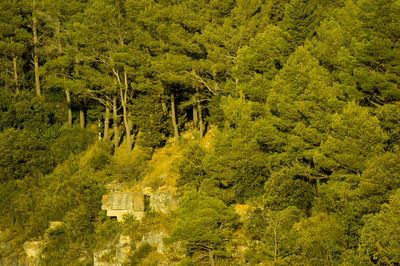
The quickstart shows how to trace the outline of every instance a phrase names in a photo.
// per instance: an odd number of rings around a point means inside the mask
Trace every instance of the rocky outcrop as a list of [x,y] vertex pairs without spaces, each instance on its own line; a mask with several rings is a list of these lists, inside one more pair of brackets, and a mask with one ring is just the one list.
[[115,192],[104,195],[102,201],[102,210],[107,210],[107,216],[116,217],[118,221],[122,221],[125,214],[127,214],[135,216],[137,220],[141,220],[144,216],[145,207],[144,204],[144,195],[139,193],[134,194],[130,192]]
[[25,252],[27,256],[27,260],[26,261],[28,266],[34,266],[39,265],[40,260],[40,256],[45,243],[45,241],[41,240],[37,240],[39,241],[26,241],[23,246]]
[[48,230],[52,230],[56,229],[56,228],[61,226],[62,224],[62,222],[60,221],[52,221],[49,223],[49,227]]
[[93,258],[93,266],[120,266],[124,264],[128,257],[130,251],[131,241],[129,236],[120,235],[117,243],[110,246],[104,249],[94,253]]
[[178,202],[175,196],[171,192],[165,191],[158,191],[151,193],[148,195],[150,200],[150,207],[156,212],[160,212],[164,214],[165,214],[176,209],[178,205]]
[[162,190],[154,192],[149,188],[144,188],[143,193],[123,192],[114,192],[104,195],[102,201],[102,210],[107,210],[107,216],[116,217],[118,221],[122,221],[125,214],[133,215],[137,220],[141,220],[144,216],[146,207],[145,204],[145,198],[149,199],[149,204],[152,210],[165,214],[176,209],[178,205],[178,201],[172,192]]
[[144,235],[140,244],[147,243],[152,246],[157,248],[157,251],[163,254],[164,250],[163,238],[167,236],[168,235],[163,232],[159,232],[157,233],[151,232],[149,232]]

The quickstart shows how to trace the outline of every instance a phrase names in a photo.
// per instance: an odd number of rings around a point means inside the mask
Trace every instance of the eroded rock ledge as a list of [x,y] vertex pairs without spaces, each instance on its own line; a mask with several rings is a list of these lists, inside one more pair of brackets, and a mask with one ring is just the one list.
[[133,215],[137,220],[141,220],[144,216],[146,209],[150,208],[156,212],[159,212],[165,214],[176,209],[178,205],[178,202],[174,194],[165,190],[158,190],[154,192],[150,188],[146,188],[141,192],[119,192],[117,191],[104,195],[102,199],[102,210],[106,210],[109,217],[116,217],[117,221],[122,221],[125,214]]

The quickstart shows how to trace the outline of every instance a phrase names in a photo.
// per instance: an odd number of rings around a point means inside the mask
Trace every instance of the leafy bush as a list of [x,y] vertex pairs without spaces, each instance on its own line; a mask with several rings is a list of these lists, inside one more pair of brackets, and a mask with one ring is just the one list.
[[94,133],[87,129],[83,129],[77,126],[73,127],[70,127],[66,125],[60,129],[60,135],[54,142],[51,147],[51,153],[52,155],[58,163],[63,161],[67,159],[71,155],[75,155],[85,150],[89,145],[93,143],[94,139]]
[[44,174],[49,173],[55,165],[54,159],[52,157],[48,152],[48,145],[33,132],[29,130],[18,130],[10,128],[0,133],[0,182],[8,180],[22,179],[27,175],[37,175],[41,173]]
[[130,255],[128,259],[129,261],[128,265],[140,265],[142,260],[148,256],[154,249],[151,245],[145,242],[146,243],[141,244],[137,250],[131,255]]
[[100,152],[95,154],[89,159],[88,163],[89,167],[90,167],[96,171],[104,169],[104,168],[110,161],[110,159],[108,155],[104,153]]

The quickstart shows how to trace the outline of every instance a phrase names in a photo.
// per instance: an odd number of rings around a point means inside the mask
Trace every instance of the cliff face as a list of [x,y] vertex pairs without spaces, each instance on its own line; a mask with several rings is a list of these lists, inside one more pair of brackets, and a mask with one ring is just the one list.
[[[178,202],[175,195],[168,191],[161,188],[154,192],[149,189],[145,189],[141,192],[114,192],[104,195],[102,201],[102,210],[106,210],[109,217],[116,217],[117,221],[124,221],[124,215],[133,215],[138,220],[142,220],[146,210],[150,210],[161,213],[166,214],[170,211],[174,211],[178,207]],[[145,206],[145,200],[149,201],[149,205]]]

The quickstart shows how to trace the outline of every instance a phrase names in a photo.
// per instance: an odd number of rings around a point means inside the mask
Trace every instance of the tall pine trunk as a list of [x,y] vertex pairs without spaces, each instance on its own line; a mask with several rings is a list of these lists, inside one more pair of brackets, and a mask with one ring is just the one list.
[[81,128],[85,128],[86,123],[85,118],[85,112],[84,107],[85,106],[81,105],[80,112],[80,126]]
[[193,135],[195,136],[197,135],[198,127],[198,115],[197,104],[196,95],[193,95],[192,98],[193,107],[192,105],[193,111]]
[[125,129],[127,144],[127,153],[130,153],[132,146],[131,134],[130,129],[130,123],[128,117],[126,103],[122,103],[123,111],[123,118]]
[[[67,104],[67,121],[69,126],[72,126],[73,122],[72,113],[72,111],[71,94],[68,88],[65,88],[65,92]],[[57,45],[58,55],[61,56],[62,54],[62,45],[60,35],[60,29],[61,27],[60,22],[61,21],[57,20],[57,25],[55,29],[56,31],[57,41]],[[65,69],[63,66],[62,68],[62,74],[65,75],[65,73]],[[65,78],[65,76],[64,75],[64,80]]]
[[115,148],[119,147],[119,135],[118,122],[117,105],[117,98],[115,95],[113,98],[113,122],[114,140],[114,144]]
[[19,92],[19,84],[18,79],[17,62],[17,57],[15,56],[13,56],[13,61],[14,77],[15,88],[17,95]]
[[173,92],[172,91],[170,98],[171,96],[171,117],[174,131],[174,135],[175,145],[178,145],[179,143],[179,132],[177,124],[176,112],[175,107],[175,97]]
[[198,90],[197,88],[196,90],[197,108],[199,119],[199,131],[200,140],[202,140],[204,132],[204,125],[202,113],[202,109],[200,100]]
[[38,50],[38,45],[37,26],[36,7],[36,0],[33,0],[33,8],[32,19],[33,45],[33,54],[34,64],[35,84],[35,88],[37,96],[41,96],[40,80],[39,73],[38,53],[37,48]]
[[70,91],[67,89],[65,89],[65,93],[67,102],[67,117],[68,125],[71,126],[72,126],[72,115],[71,98]]
[[108,106],[106,106],[105,109],[104,126],[104,134],[103,136],[105,140],[108,140],[109,136],[109,128],[110,114],[110,110]]
[[124,87],[121,86],[120,92],[121,102],[123,110],[123,118],[127,142],[127,153],[130,153],[132,148],[131,130],[130,125],[131,124],[128,118],[127,103],[127,97],[128,87],[127,74],[125,70],[124,72]]

